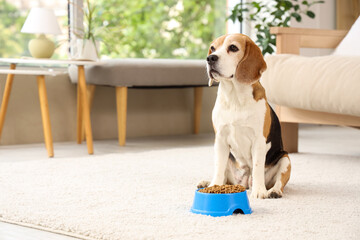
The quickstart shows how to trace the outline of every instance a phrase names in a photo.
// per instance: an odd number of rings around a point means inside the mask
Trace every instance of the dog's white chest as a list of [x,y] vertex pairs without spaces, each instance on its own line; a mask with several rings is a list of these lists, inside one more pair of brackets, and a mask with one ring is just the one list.
[[231,83],[224,86],[219,86],[218,98],[216,101],[212,116],[215,130],[218,137],[222,138],[230,147],[230,149],[236,159],[245,161],[245,163],[250,164],[252,157],[251,151],[253,143],[256,137],[263,134],[263,129],[266,106],[264,99],[257,101],[253,99],[251,87],[244,87],[239,90]]
[[231,153],[235,156],[235,158],[248,165],[252,165],[251,164],[252,155],[251,152],[253,141],[255,137],[254,129],[253,129],[249,127],[236,127],[230,131],[230,134],[228,138],[228,145],[229,143]]

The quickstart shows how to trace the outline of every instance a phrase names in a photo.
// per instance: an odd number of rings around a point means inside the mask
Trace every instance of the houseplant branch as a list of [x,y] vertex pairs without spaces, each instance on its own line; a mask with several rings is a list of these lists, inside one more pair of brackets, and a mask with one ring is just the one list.
[[272,54],[276,45],[276,39],[274,35],[270,34],[270,27],[289,27],[292,19],[294,19],[298,22],[302,22],[302,16],[306,16],[311,18],[315,18],[315,13],[311,11],[311,7],[316,4],[324,3],[324,1],[320,1],[278,0],[270,0],[266,1],[244,1],[234,6],[228,19],[232,20],[234,23],[237,19],[241,23],[247,21],[254,24],[254,28],[256,32],[256,42],[262,50],[262,54]]

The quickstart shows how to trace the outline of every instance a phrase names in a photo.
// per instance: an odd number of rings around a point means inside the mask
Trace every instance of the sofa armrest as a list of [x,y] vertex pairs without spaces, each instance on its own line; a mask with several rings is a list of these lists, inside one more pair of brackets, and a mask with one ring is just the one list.
[[277,39],[276,44],[278,54],[283,53],[299,54],[301,48],[335,48],[347,34],[347,30],[336,30],[314,29],[297,28],[285,27],[273,27],[269,29],[271,34],[275,34]]

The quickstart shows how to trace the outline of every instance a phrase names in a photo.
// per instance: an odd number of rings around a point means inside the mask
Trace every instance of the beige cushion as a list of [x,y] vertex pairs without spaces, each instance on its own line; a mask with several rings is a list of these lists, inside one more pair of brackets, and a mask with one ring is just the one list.
[[277,55],[269,56],[265,58],[268,68],[263,74],[261,82],[266,90],[267,96],[270,102],[281,105],[296,108],[325,112],[353,115],[360,116],[360,56],[335,56],[307,57],[283,54],[284,55]]
[[[208,81],[206,70],[206,64],[205,60],[186,60],[164,59],[115,59],[111,60],[106,60],[104,65],[87,67],[85,70],[86,78],[87,83],[99,85],[136,87],[163,86],[203,86],[207,85]],[[73,83],[77,83],[77,77],[76,70],[70,69],[69,71],[71,80]]]

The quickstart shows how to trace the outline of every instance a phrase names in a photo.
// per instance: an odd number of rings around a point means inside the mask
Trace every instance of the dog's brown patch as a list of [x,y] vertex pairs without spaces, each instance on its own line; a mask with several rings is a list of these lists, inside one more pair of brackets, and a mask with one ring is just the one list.
[[268,139],[269,133],[270,135],[271,125],[272,120],[271,117],[271,111],[269,106],[267,102],[266,103],[266,109],[264,122],[263,131],[263,137],[264,135],[265,139]]
[[[252,92],[254,100],[257,101],[258,101],[262,99],[268,100],[266,98],[265,90],[258,80],[256,83],[252,84],[253,92]],[[266,103],[266,110],[263,129],[263,134],[265,138],[266,139],[267,139],[270,133],[271,123],[271,111],[269,106],[267,102]]]
[[211,48],[211,46],[215,48],[216,49],[224,43],[225,39],[228,35],[224,35],[214,40],[211,44],[208,51],[208,55],[210,55],[212,53]]
[[259,81],[255,82],[257,83],[252,84],[253,92],[252,92],[254,100],[257,101],[261,100],[262,99],[268,100],[266,98],[265,90],[262,85],[261,85]]
[[[285,186],[288,182],[290,178],[291,168],[291,164],[290,162],[287,168],[286,172],[282,173],[281,178],[282,186],[281,190],[282,192]],[[283,156],[289,158],[287,154],[286,154]]]

